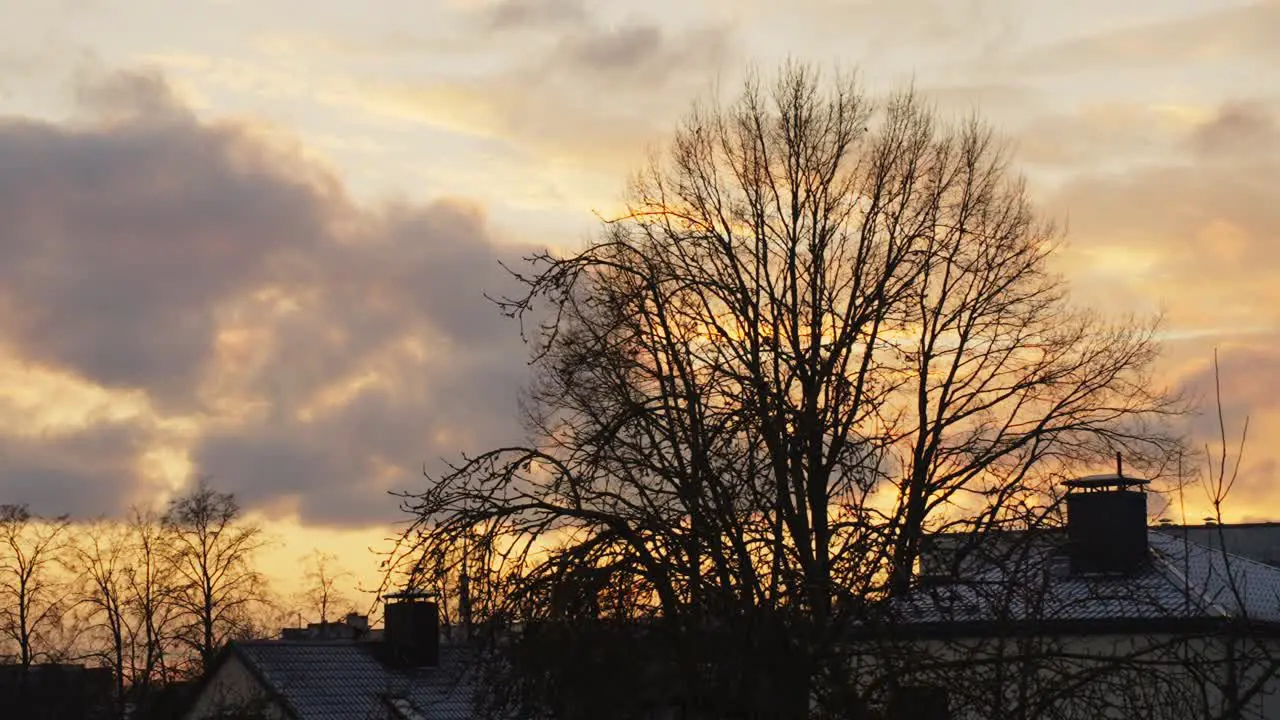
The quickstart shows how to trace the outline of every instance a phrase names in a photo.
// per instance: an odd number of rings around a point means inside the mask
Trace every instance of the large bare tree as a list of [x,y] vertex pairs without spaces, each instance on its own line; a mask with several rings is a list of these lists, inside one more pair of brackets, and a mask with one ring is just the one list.
[[[962,522],[974,529],[1041,518],[1054,503],[1054,481],[1124,452],[1132,463],[1158,462],[1175,443],[1159,422],[1182,406],[1150,385],[1155,322],[1106,319],[1075,306],[1048,264],[1061,238],[1036,214],[995,133],[978,120],[947,121],[909,90],[877,103],[845,75],[825,83],[811,67],[788,65],[770,86],[753,77],[730,105],[698,105],[630,187],[628,211],[578,252],[537,254],[516,275],[528,292],[501,302],[508,313],[528,320],[537,308],[533,382],[524,404],[530,442],[468,457],[405,502],[417,520],[402,538],[398,565],[411,584],[457,584],[465,554],[476,617],[524,619],[651,617],[678,634],[732,626],[731,638],[766,637],[768,624],[782,621],[795,662],[816,693],[833,632],[908,586],[925,533]],[[679,651],[691,678],[707,663],[688,647]]]

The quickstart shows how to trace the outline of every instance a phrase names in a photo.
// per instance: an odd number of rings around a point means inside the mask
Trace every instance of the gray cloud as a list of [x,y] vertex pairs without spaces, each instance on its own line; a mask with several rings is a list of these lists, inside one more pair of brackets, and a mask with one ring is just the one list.
[[1190,139],[1191,147],[1202,156],[1209,157],[1225,155],[1235,157],[1242,155],[1265,158],[1280,155],[1280,114],[1274,106],[1261,100],[1228,103],[1222,107],[1214,118],[1198,127]]
[[[334,178],[233,123],[202,123],[179,105],[157,77],[123,75],[84,92],[88,118],[65,125],[15,119],[0,122],[0,338],[22,359],[63,369],[107,387],[144,390],[162,413],[200,418],[212,428],[193,450],[196,469],[258,508],[300,510],[304,520],[338,523],[395,519],[395,504],[383,491],[416,484],[423,462],[456,455],[459,449],[511,439],[520,432],[514,418],[527,355],[515,326],[483,298],[511,288],[498,260],[517,262],[523,249],[497,244],[489,234],[482,211],[460,200],[371,208],[351,204]],[[26,444],[0,458],[0,495],[39,496],[80,512],[115,509],[137,484],[136,465],[145,443],[87,440],[70,451],[59,442]],[[226,403],[255,409],[239,421],[223,415]],[[76,459],[101,450],[105,461],[96,465]],[[117,432],[144,433],[140,425]]]
[[566,44],[563,57],[571,63],[579,64],[592,71],[612,70],[642,66],[661,53],[664,37],[662,29],[654,25],[636,25],[623,28],[609,29],[594,35],[576,38]]
[[[1227,475],[1239,472],[1225,503],[1225,512],[1246,520],[1273,520],[1271,505],[1274,501],[1276,484],[1280,479],[1280,463],[1266,441],[1276,431],[1280,413],[1280,366],[1280,333],[1270,332],[1250,338],[1236,338],[1248,342],[1223,348],[1218,354],[1221,384],[1222,416],[1226,439]],[[1187,419],[1186,428],[1197,456],[1188,460],[1187,475],[1199,481],[1188,488],[1187,502],[1198,507],[1206,507],[1208,499],[1203,483],[1221,471],[1219,464],[1222,448],[1222,431],[1219,422],[1212,355],[1202,344],[1195,348],[1197,364],[1181,380],[1182,387],[1200,401],[1200,411]],[[1212,466],[1203,453],[1207,450],[1212,456]]]
[[[300,246],[322,233],[324,201],[307,181],[287,175],[232,127],[202,127],[172,104],[163,86],[153,79],[131,77],[94,93],[113,122],[71,127],[19,120],[0,123],[0,236],[0,330],[29,359],[68,369],[106,386],[145,389],[167,407],[189,400],[213,340],[215,303],[254,281],[266,257],[280,248]],[[134,118],[121,111],[127,105],[139,111]]]
[[484,8],[482,14],[490,28],[501,30],[533,28],[569,24],[577,24],[587,20],[588,16],[583,0],[500,0]]
[[149,500],[137,496],[135,489],[136,461],[148,437],[146,429],[127,423],[116,423],[92,427],[65,435],[29,437],[0,437],[0,492],[1,502],[28,504],[35,513],[52,516],[68,513],[81,518],[122,513],[130,504]]
[[730,62],[735,52],[732,29],[715,24],[674,32],[644,20],[616,27],[594,20],[559,28],[551,37],[549,44],[530,51],[525,62],[466,88],[494,110],[504,129],[515,142],[590,160],[595,167],[617,173],[619,177],[642,159],[640,151],[660,138],[694,98],[708,89],[708,81]]
[[936,104],[941,111],[954,114],[982,113],[984,117],[998,116],[1004,118],[1043,110],[1044,95],[1028,84],[994,82],[945,85],[931,85],[919,87],[920,92]]
[[335,414],[306,423],[286,416],[260,425],[252,433],[215,434],[200,446],[198,464],[214,476],[219,487],[226,487],[253,504],[296,508],[308,521],[339,523],[356,518],[388,520],[394,518],[386,491],[419,487],[423,481],[421,469],[441,470],[441,458],[456,459],[459,450],[477,450],[505,435],[510,441],[519,438],[514,397],[525,376],[522,364],[509,356],[472,352],[441,365],[403,360],[397,386],[366,388]]
[[[1070,213],[1073,238],[1086,245],[1120,247],[1158,254],[1161,285],[1168,291],[1176,289],[1187,311],[1199,292],[1217,295],[1263,290],[1266,297],[1280,276],[1280,206],[1274,179],[1280,171],[1280,144],[1274,134],[1275,114],[1258,101],[1225,103],[1212,118],[1187,130],[1172,143],[1162,162],[1142,163],[1119,172],[1112,169],[1080,172],[1048,201],[1054,212]],[[1215,311],[1229,310],[1231,303],[1214,303],[1202,295],[1199,301]],[[1065,145],[1072,142],[1071,136],[1049,135]]]
[[659,84],[671,81],[680,74],[703,75],[724,60],[729,50],[730,39],[727,27],[709,26],[674,34],[655,24],[636,23],[618,27],[596,26],[564,38],[547,61],[547,70],[574,70],[597,76],[631,75],[646,80],[642,85]]
[[1026,119],[1019,128],[1018,154],[1021,161],[1056,169],[1066,168],[1075,171],[1096,169],[1100,166],[1153,159],[1165,159],[1182,149],[1178,146],[1185,142],[1186,125],[1178,118],[1142,103],[1113,103],[1078,110],[1072,113],[1046,114]]

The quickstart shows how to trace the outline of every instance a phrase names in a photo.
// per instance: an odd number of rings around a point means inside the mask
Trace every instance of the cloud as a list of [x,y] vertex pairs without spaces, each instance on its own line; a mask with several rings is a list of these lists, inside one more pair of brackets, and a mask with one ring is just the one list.
[[[705,91],[720,69],[737,66],[733,24],[710,20],[673,29],[664,19],[640,16],[604,17],[598,8],[571,2],[547,0],[530,4],[502,2],[465,7],[438,31],[448,42],[419,42],[412,53],[394,42],[383,55],[357,63],[319,53],[312,62],[270,51],[253,59],[168,53],[147,55],[206,96],[228,92],[259,102],[312,103],[329,118],[337,107],[352,119],[385,132],[388,119],[398,124],[394,131],[438,141],[442,136],[537,174],[571,184],[601,187],[597,174],[621,181],[643,158],[644,148],[661,138],[696,95]],[[406,71],[409,54],[416,59],[431,58],[429,72]]]
[[[1280,171],[1280,144],[1274,134],[1275,110],[1257,101],[1225,103],[1200,123],[1191,124],[1159,160],[1079,172],[1048,200],[1053,212],[1070,213],[1073,242],[1087,248],[1124,248],[1139,255],[1157,256],[1146,277],[1139,276],[1138,283],[1149,280],[1148,290],[1166,295],[1175,320],[1197,324],[1236,315],[1235,321],[1278,320],[1270,305],[1256,301],[1275,297],[1280,274],[1280,211],[1273,179]],[[1058,138],[1060,143],[1070,144],[1070,138]]]
[[5,501],[28,504],[35,513],[50,516],[68,513],[81,518],[118,514],[134,502],[146,502],[137,491],[138,460],[142,449],[150,438],[147,429],[131,423],[106,423],[68,434],[31,437],[0,436],[0,466],[4,475],[0,487]]
[[[1274,390],[1280,383],[1280,332],[1273,330],[1251,338],[1222,343],[1218,353],[1221,385],[1222,421],[1224,427],[1220,427],[1212,355],[1200,347],[1195,358],[1181,378],[1182,386],[1201,403],[1200,411],[1187,419],[1186,426],[1192,449],[1200,454],[1189,462],[1188,475],[1200,481],[1188,490],[1187,503],[1195,508],[1207,509],[1209,502],[1203,484],[1219,473],[1224,431],[1226,447],[1226,479],[1239,472],[1223,509],[1228,516],[1247,520],[1275,520],[1270,507],[1273,503],[1276,483],[1280,481],[1280,460],[1267,442],[1280,432],[1280,393]],[[1203,455],[1207,449],[1213,459],[1211,465]]]
[[399,81],[377,80],[344,83],[350,91],[332,95],[369,114],[420,125],[426,123],[455,134],[483,139],[496,146],[492,152],[511,158],[535,179],[557,179],[562,192],[578,195],[571,186],[587,187],[599,194],[588,202],[595,206],[615,200],[626,174],[643,161],[645,148],[658,143],[733,54],[731,32],[723,26],[708,26],[675,32],[650,23],[610,26],[594,22],[557,27],[519,53],[519,63],[464,77],[439,77]]
[[[1273,348],[1280,347],[1280,331],[1262,335],[1247,344],[1237,343],[1221,348],[1218,353],[1219,374],[1222,385],[1222,412],[1227,426],[1228,442],[1238,441],[1241,428],[1246,418],[1261,415],[1280,415],[1280,393],[1257,392],[1262,388],[1280,387],[1280,353]],[[1190,366],[1182,379],[1184,388],[1201,402],[1202,410],[1190,423],[1192,435],[1201,440],[1217,443],[1220,431],[1218,426],[1213,358],[1210,353]]]
[[1043,95],[1030,85],[1006,82],[978,83],[930,85],[919,86],[919,91],[945,113],[958,114],[980,113],[982,117],[1000,116],[1005,117],[1021,115],[1033,111],[1043,112]]
[[[562,126],[565,138],[577,136],[589,125],[613,126],[623,119],[634,125],[650,122],[666,123],[672,110],[683,109],[691,98],[725,63],[733,53],[732,28],[719,24],[706,24],[675,30],[643,17],[610,23],[592,14],[545,28],[542,41],[516,65],[494,74],[476,86],[477,93],[488,99],[511,130]],[[649,110],[667,109],[654,119]]]
[[1273,40],[1280,32],[1280,4],[1270,0],[1263,0],[1247,5],[1222,8],[1163,21],[1101,32],[1063,43],[1022,53],[1009,61],[1027,71],[1076,72],[1085,69],[1109,70],[1119,67],[1172,67],[1194,63],[1221,62],[1242,60],[1269,63],[1280,57],[1280,47]]
[[1190,139],[1191,147],[1203,158],[1227,157],[1237,159],[1247,156],[1274,159],[1280,156],[1280,113],[1273,105],[1257,100],[1226,103],[1210,121],[1200,125]]
[[1127,101],[1080,105],[1069,112],[1044,114],[1028,119],[1017,130],[1019,159],[1026,163],[1078,171],[1119,164],[1130,164],[1137,160],[1162,159],[1182,151],[1188,133],[1202,123],[1206,112],[1197,107]]
[[571,157],[597,165],[602,158],[618,158],[607,171],[612,172],[635,165],[644,146],[665,132],[698,92],[705,91],[710,80],[736,57],[734,27],[724,22],[697,22],[675,30],[660,17],[627,16],[610,18],[579,0],[503,0],[471,10],[471,22],[461,21],[459,32],[471,36],[475,44],[502,43],[507,52],[486,58],[482,70],[396,82],[374,81],[357,83],[353,97],[363,99],[366,108],[465,132],[501,137],[515,146],[562,158]]
[[[1251,417],[1251,442],[1237,497],[1263,501],[1269,493],[1278,455],[1262,441],[1280,431],[1280,356],[1275,349],[1280,341],[1280,203],[1275,177],[1280,177],[1280,108],[1269,98],[1241,98],[1185,115],[1181,121],[1162,128],[1162,152],[1135,159],[1116,147],[1124,162],[1108,162],[1100,148],[1093,159],[1062,163],[1071,175],[1044,199],[1049,214],[1069,218],[1071,249],[1062,261],[1080,302],[1106,308],[1162,309],[1166,315],[1166,354],[1161,367],[1166,382],[1190,390],[1206,410],[1212,410],[1211,347],[1221,348],[1223,393],[1228,423],[1238,429],[1245,416]],[[1061,122],[1032,125],[1044,143],[1055,139],[1063,147],[1097,148],[1100,140],[1080,141],[1075,132],[1091,137],[1100,132],[1081,116],[1078,123]],[[1187,428],[1195,446],[1217,442],[1216,417],[1206,414],[1190,419]],[[1136,137],[1137,128],[1153,123],[1134,114],[1120,137]]]
[[490,28],[498,30],[523,29],[581,23],[586,21],[589,16],[582,0],[500,0],[484,8],[482,14]]
[[0,125],[0,216],[7,218],[0,230],[0,328],[24,357],[70,370],[109,387],[145,388],[162,404],[177,405],[188,398],[208,356],[215,330],[215,303],[252,281],[270,252],[302,244],[321,233],[323,198],[308,178],[280,173],[271,158],[230,127],[201,128],[178,108],[157,80],[131,76],[89,93],[106,119],[78,128],[12,119]]
[[546,61],[544,71],[550,76],[553,71],[558,70],[596,77],[614,77],[621,75],[631,77],[642,87],[662,86],[676,81],[681,74],[702,75],[716,68],[727,55],[729,40],[726,28],[719,26],[707,26],[680,33],[673,33],[655,24],[639,23],[618,27],[596,27],[587,32],[565,37]]
[[423,481],[419,473],[424,467],[439,471],[441,458],[455,459],[459,450],[481,450],[505,433],[509,442],[518,438],[514,398],[525,377],[523,364],[514,357],[467,352],[430,361],[403,350],[370,364],[385,368],[351,391],[338,407],[275,418],[256,424],[253,432],[211,433],[198,447],[196,463],[216,478],[219,486],[228,488],[252,503],[299,515],[309,521],[336,524],[356,518],[387,518],[392,505],[385,492],[418,487]]
[[[481,209],[459,198],[367,208],[350,201],[337,179],[298,152],[241,122],[196,120],[156,75],[119,74],[84,89],[82,116],[62,124],[12,118],[0,121],[0,340],[12,362],[28,363],[118,397],[142,395],[146,411],[50,436],[0,434],[0,495],[56,501],[79,513],[115,509],[154,480],[144,471],[148,457],[169,452],[255,507],[300,514],[307,521],[358,523],[395,518],[395,503],[383,491],[415,484],[423,464],[518,435],[515,397],[524,380],[526,353],[513,323],[502,318],[483,295],[508,293],[511,281],[497,261],[516,262],[525,249],[495,241]],[[176,423],[184,432],[156,432]]]

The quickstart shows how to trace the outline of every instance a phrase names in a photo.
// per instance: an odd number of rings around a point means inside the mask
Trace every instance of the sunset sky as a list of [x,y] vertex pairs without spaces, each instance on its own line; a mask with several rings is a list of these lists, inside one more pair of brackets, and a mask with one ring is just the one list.
[[[858,68],[867,88],[878,93],[912,82],[948,115],[978,111],[1013,138],[1016,162],[1046,214],[1068,224],[1070,247],[1059,260],[1079,302],[1113,314],[1166,312],[1163,380],[1204,397],[1214,347],[1220,351],[1228,423],[1251,422],[1244,472],[1228,508],[1235,519],[1280,519],[1280,343],[1280,0],[1089,0],[635,1],[607,0],[4,0],[0,48],[0,502],[25,502],[41,513],[112,514],[133,503],[158,504],[198,473],[239,497],[278,537],[267,564],[288,584],[312,546],[338,552],[351,573],[371,582],[377,560],[362,551],[402,518],[387,490],[416,487],[441,458],[520,438],[515,399],[528,371],[518,328],[483,299],[508,287],[497,260],[515,260],[530,247],[579,245],[618,201],[625,180],[694,100],[718,84],[730,90],[752,62],[767,71],[789,56],[826,67]],[[1213,424],[1204,416],[1189,423],[1205,439]]]

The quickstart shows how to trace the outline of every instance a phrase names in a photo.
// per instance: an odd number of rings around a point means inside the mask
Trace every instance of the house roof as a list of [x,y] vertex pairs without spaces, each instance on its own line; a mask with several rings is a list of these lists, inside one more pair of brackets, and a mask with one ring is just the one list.
[[1280,568],[1204,546],[1158,529],[1147,531],[1152,562],[1130,575],[1074,575],[1068,572],[1060,548],[1060,536],[1048,531],[1039,535],[1040,542],[1022,542],[1021,551],[995,553],[1001,557],[965,563],[958,575],[926,584],[896,602],[894,614],[898,621],[910,624],[960,624],[990,622],[1095,623],[1099,621],[1171,621],[1236,619],[1280,624]]
[[295,720],[344,720],[350,718],[370,718],[402,720],[470,720],[473,716],[473,676],[463,647],[441,645],[439,667],[417,669],[391,667],[378,657],[378,644],[363,642],[294,642],[269,640],[231,643],[227,651],[237,656]]

